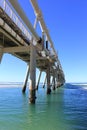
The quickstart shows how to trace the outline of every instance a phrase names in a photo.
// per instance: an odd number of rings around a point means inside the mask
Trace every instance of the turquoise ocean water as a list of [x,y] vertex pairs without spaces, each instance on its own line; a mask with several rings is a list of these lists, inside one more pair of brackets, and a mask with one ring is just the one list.
[[34,105],[29,104],[29,96],[28,87],[26,92],[27,93],[23,95],[21,91],[21,85],[17,84],[4,84],[6,85],[0,84],[0,130],[87,130],[87,87],[82,84],[80,85],[76,85],[66,84],[66,85],[59,88],[55,91],[52,91],[51,95],[46,95],[46,89],[43,89],[41,85],[38,91],[37,90],[37,95],[36,104]]

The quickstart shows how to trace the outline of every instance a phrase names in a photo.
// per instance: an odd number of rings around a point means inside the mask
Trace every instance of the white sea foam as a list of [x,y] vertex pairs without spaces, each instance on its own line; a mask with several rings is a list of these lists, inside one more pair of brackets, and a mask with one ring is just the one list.
[[78,85],[83,86],[87,86],[87,83],[70,83],[73,85]]
[[85,87],[82,88],[87,90],[87,86]]

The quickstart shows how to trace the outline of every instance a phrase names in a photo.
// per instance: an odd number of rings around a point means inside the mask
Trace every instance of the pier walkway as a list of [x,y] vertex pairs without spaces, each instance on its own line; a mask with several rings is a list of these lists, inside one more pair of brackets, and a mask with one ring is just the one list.
[[[10,1],[4,0],[0,0],[0,63],[2,60],[3,54],[6,53],[12,54],[14,56],[24,61],[28,64],[27,67],[27,71],[25,80],[22,91],[25,92],[29,74],[30,74],[30,83],[29,88],[30,92],[29,97],[30,103],[35,103],[36,94],[35,92],[39,85],[41,74],[43,71],[46,72],[46,77],[44,82],[44,86],[47,80],[47,94],[50,94],[51,92],[51,83],[53,86],[54,91],[56,87],[64,84],[65,80],[64,71],[63,73],[62,67],[55,49],[54,46],[53,42],[48,31],[47,27],[43,18],[42,13],[40,9],[36,0],[30,0],[30,2],[33,8],[35,15],[35,20],[34,25],[33,27],[31,23],[24,13],[17,0],[8,0]],[[38,36],[40,35],[36,32],[36,27],[39,22],[42,34],[42,36]],[[40,73],[37,85],[36,84],[36,69],[37,67],[40,71]],[[51,77],[53,78],[52,82],[50,82]]]

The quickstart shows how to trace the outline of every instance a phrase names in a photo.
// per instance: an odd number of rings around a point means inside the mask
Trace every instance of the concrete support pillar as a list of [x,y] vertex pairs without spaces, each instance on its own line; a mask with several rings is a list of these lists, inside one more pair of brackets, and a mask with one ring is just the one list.
[[46,41],[46,48],[48,51],[48,41]]
[[37,84],[36,88],[38,91],[38,88],[41,76],[42,72],[41,70],[40,72]]
[[29,75],[30,67],[28,63],[27,68],[27,69],[25,78],[22,90],[23,93],[25,93],[27,85]]
[[56,74],[56,87],[58,87],[58,71]]
[[60,79],[60,74],[58,74],[58,82]]
[[54,69],[53,76],[53,90],[55,90],[55,71]]
[[47,72],[47,94],[50,94],[51,92],[50,79],[50,65],[48,65]]
[[51,86],[53,86],[53,75],[52,77]]
[[35,103],[36,95],[36,88],[35,90],[36,82],[36,51],[35,47],[31,44],[31,48],[30,57],[30,86],[29,84],[30,95],[29,100],[30,98],[30,103]]
[[46,74],[43,86],[44,89],[45,87],[46,82],[47,76]]
[[46,36],[46,48],[48,51],[48,40]]
[[[36,49],[34,45],[33,44],[33,36],[32,38],[32,44],[29,46],[31,46],[30,55],[30,83],[29,88],[30,92],[29,90],[30,93],[29,100],[30,103],[34,104],[35,103],[36,95],[36,87],[35,89],[36,85]],[[37,16],[34,23],[34,29],[36,29],[37,24],[38,20]]]
[[44,32],[42,32],[42,50],[44,50]]

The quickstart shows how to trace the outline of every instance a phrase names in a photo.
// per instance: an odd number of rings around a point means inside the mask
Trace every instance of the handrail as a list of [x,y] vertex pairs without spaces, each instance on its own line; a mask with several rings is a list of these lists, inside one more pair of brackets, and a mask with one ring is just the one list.
[[27,39],[30,40],[32,39],[32,37],[30,33],[28,28],[24,25],[24,23],[21,18],[17,15],[18,14],[14,12],[16,11],[13,11],[12,7],[10,7],[9,2],[8,2],[5,0],[0,0],[0,6],[5,12],[13,21],[20,29]]
[[[31,33],[27,26],[26,26],[26,23],[25,23],[26,22],[21,19],[21,17],[19,16],[19,14],[17,14],[17,12],[15,11],[15,8],[12,7],[10,4],[11,3],[5,0],[0,0],[0,6],[5,12],[19,28],[28,40],[31,41],[32,38],[32,34],[31,34],[32,32]],[[34,39],[33,43],[34,42],[34,44],[36,44],[37,39]],[[52,54],[52,51],[50,50],[51,52],[50,53],[51,55],[54,55],[54,54]],[[16,3],[16,0],[15,3]],[[13,2],[13,1],[12,1]],[[12,3],[13,4],[13,3]]]
[[[15,9],[16,8],[11,7],[13,6],[13,1],[10,2],[12,2],[12,6],[11,6],[9,1],[11,0],[8,1],[4,0],[0,0],[0,6],[5,12],[12,20],[19,28],[28,40],[31,41],[32,39],[32,33],[31,35],[32,31],[31,33],[27,26],[25,22],[26,21],[23,21],[19,15],[19,13],[18,15]],[[33,43],[35,46],[38,39],[33,39]],[[51,51],[50,53],[52,55],[53,55]],[[18,1],[15,1],[16,5],[17,3],[16,2]]]

